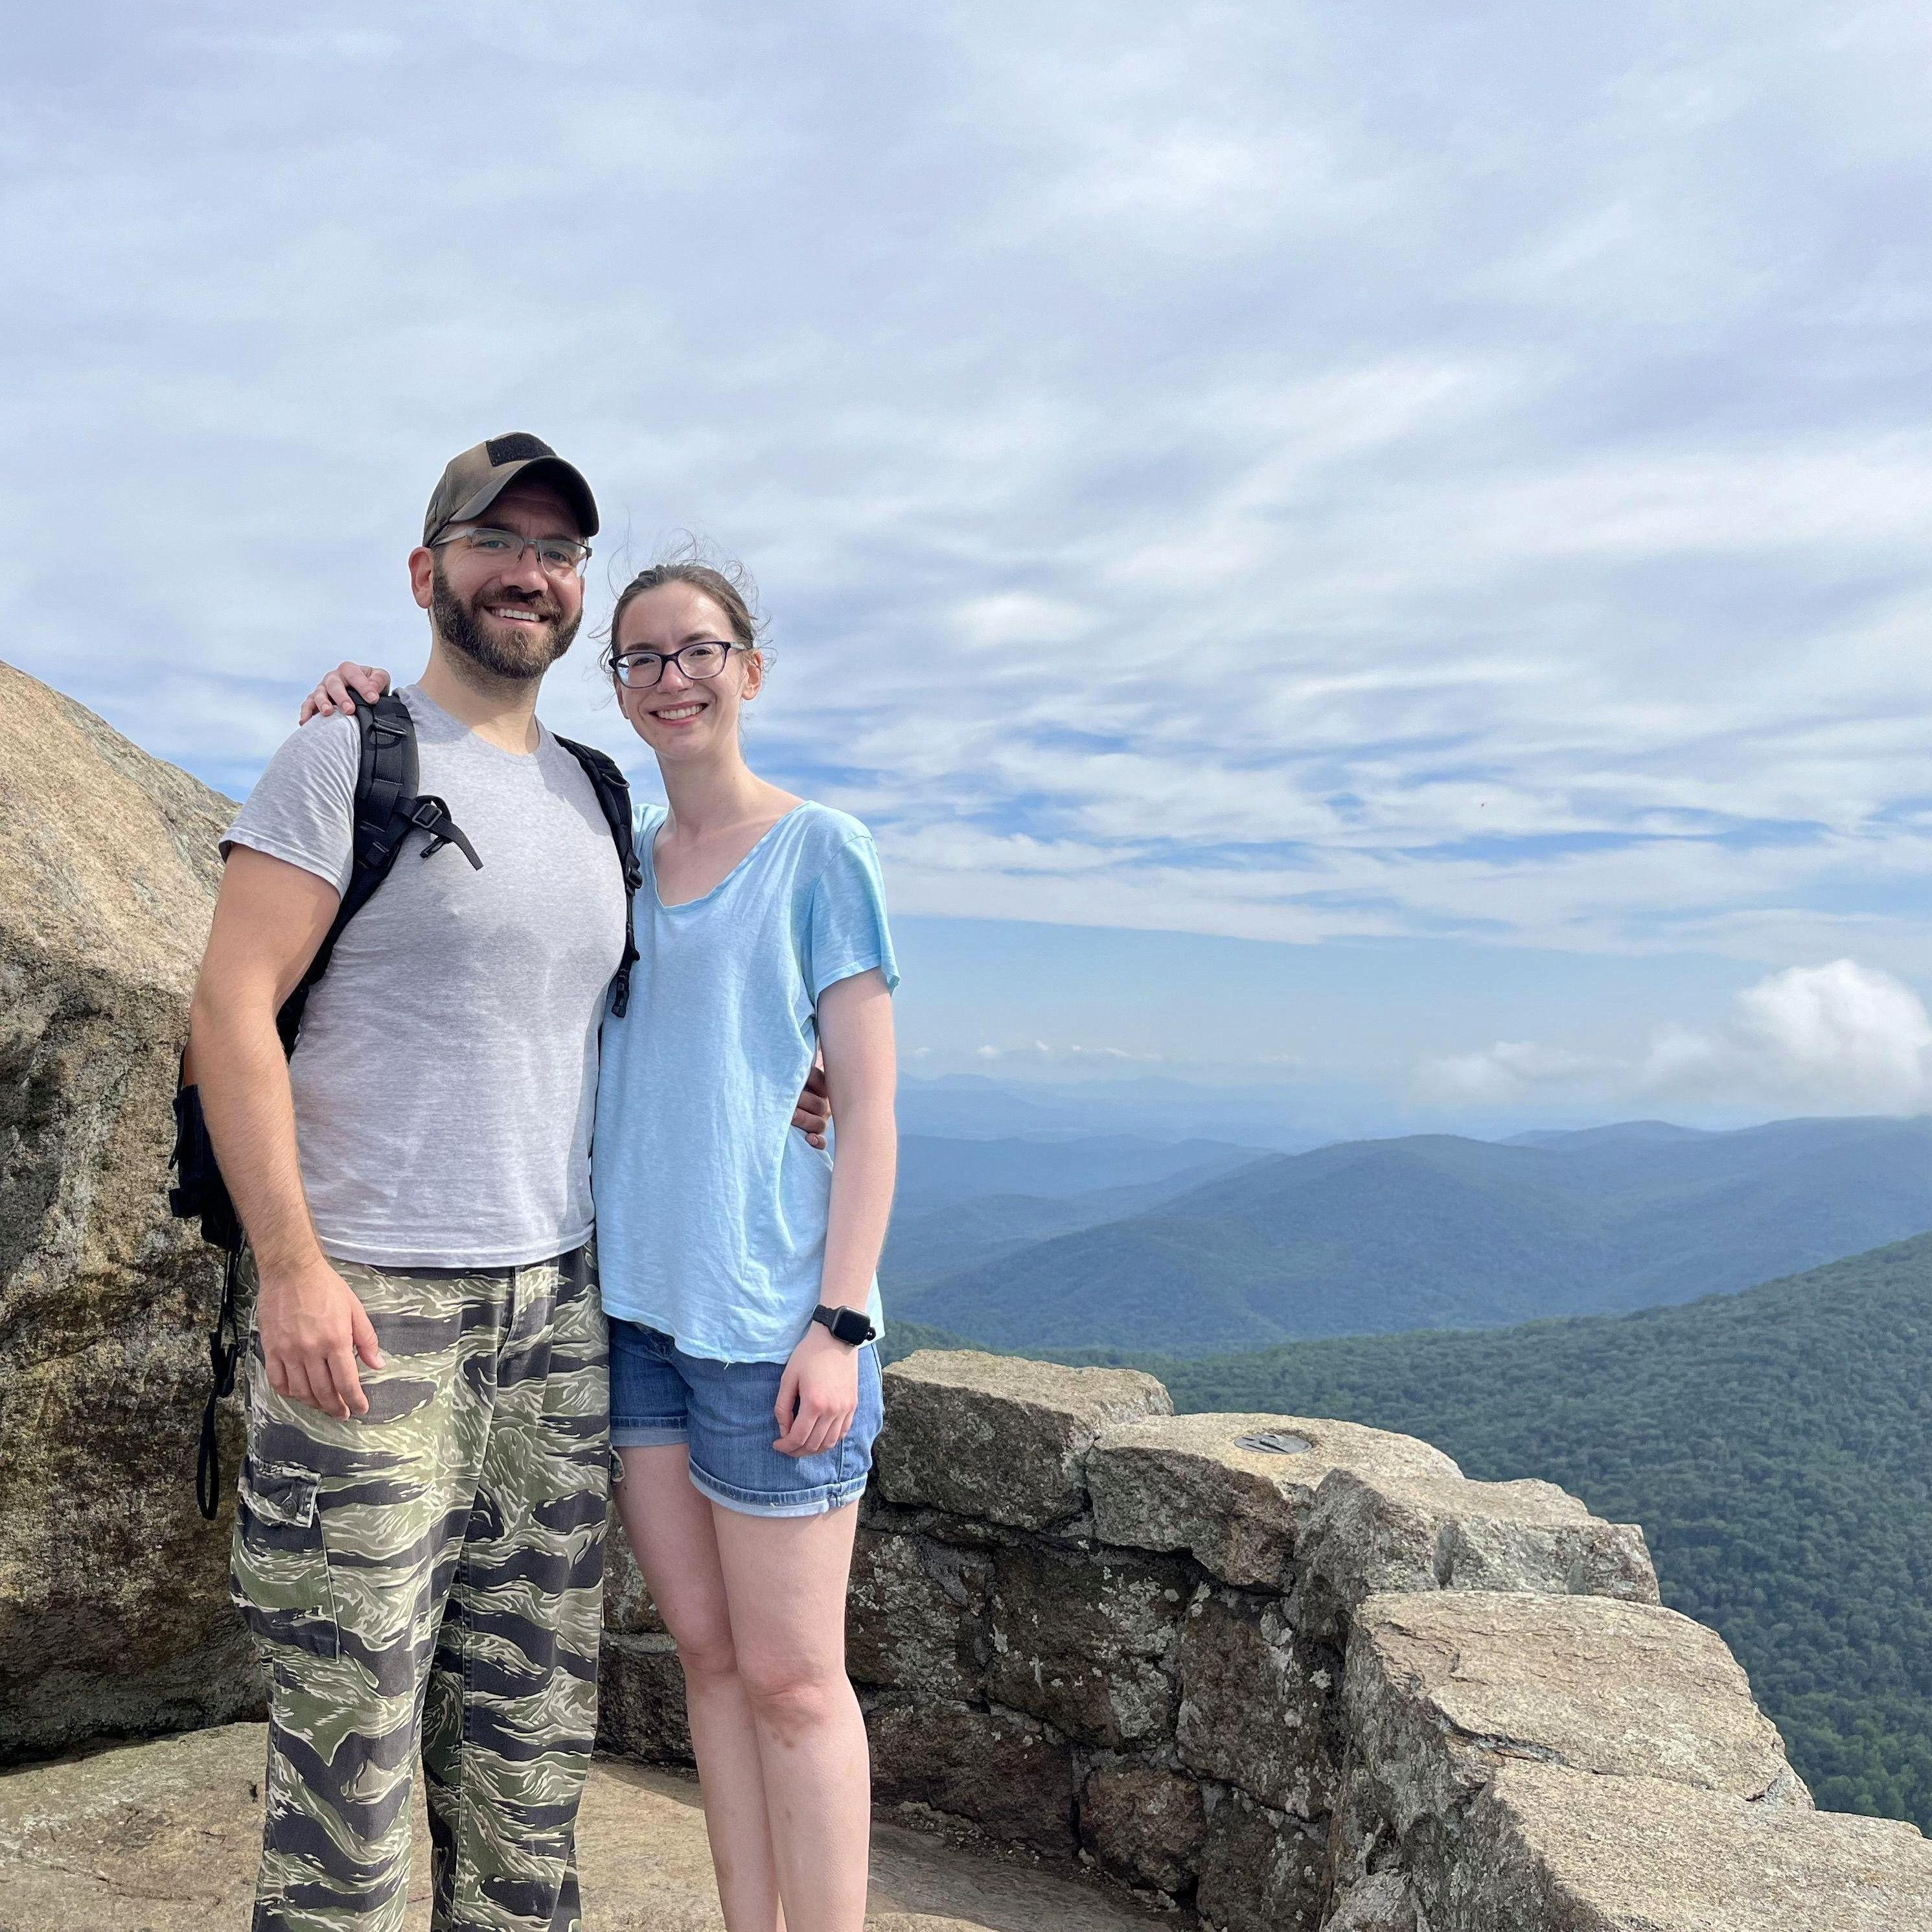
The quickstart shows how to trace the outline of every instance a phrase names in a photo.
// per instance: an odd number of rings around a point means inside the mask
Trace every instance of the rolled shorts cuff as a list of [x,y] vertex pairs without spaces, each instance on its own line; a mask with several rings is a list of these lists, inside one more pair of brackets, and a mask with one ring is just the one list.
[[680,1446],[688,1442],[690,1430],[688,1418],[682,1417],[619,1420],[614,1418],[610,1428],[610,1444],[615,1449]]
[[694,1487],[716,1503],[740,1514],[777,1518],[803,1518],[830,1512],[859,1502],[867,1486],[865,1475],[841,1482],[775,1492],[750,1490],[720,1481],[692,1460],[689,1466],[689,1477]]

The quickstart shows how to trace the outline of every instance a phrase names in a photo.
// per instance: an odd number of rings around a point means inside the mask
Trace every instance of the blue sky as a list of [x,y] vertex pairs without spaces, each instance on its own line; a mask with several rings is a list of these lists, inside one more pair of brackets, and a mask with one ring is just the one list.
[[[1099,1075],[1120,1067],[1354,1091],[1366,1117],[1464,1122],[1641,1110],[1682,1116],[1930,1105],[1932,506],[1930,17],[1921,5],[1040,5],[511,7],[134,8],[82,3],[15,28],[0,205],[16,294],[0,319],[18,462],[1,482],[23,598],[0,650],[216,784],[245,788],[316,670],[346,654],[416,669],[424,646],[402,560],[442,460],[486,433],[535,430],[589,472],[606,512],[595,592],[686,527],[748,560],[772,620],[776,664],[751,741],[762,768],[872,823],[911,946],[902,1024],[915,1070]],[[582,650],[553,676],[546,715],[632,756]]]

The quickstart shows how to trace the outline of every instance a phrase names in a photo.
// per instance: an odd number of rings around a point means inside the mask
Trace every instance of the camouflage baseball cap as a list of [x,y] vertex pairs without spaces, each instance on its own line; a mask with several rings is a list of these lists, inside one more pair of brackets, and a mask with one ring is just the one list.
[[424,524],[423,542],[426,546],[446,526],[480,516],[513,482],[525,479],[552,483],[573,510],[584,538],[596,534],[599,519],[592,491],[580,472],[537,436],[524,433],[513,433],[490,438],[457,456],[447,464],[429,501]]

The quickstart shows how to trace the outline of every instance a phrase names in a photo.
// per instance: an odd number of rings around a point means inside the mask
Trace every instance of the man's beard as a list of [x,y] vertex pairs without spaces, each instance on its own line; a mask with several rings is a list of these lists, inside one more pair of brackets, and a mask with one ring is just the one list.
[[549,620],[548,628],[497,623],[487,629],[474,604],[460,602],[448,584],[439,556],[434,568],[432,614],[438,635],[447,644],[483,670],[500,678],[520,682],[538,679],[569,649],[581,621],[581,610],[566,623],[556,604],[550,599],[521,599],[499,594],[487,601],[526,608]]

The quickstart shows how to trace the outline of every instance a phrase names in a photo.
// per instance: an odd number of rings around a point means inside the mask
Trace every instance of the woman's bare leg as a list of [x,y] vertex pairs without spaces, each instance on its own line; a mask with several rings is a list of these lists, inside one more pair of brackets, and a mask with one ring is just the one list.
[[737,1671],[756,1730],[772,1852],[789,1932],[862,1932],[868,1874],[870,1813],[869,1761],[863,1720],[844,1667],[845,1605],[858,1508],[855,1504],[828,1514],[796,1518],[760,1517],[712,1506],[715,1544],[723,1576]]
[[681,1446],[620,1449],[625,1478],[615,1490],[627,1538],[654,1603],[677,1646],[721,1904],[728,1932],[785,1932],[766,1808],[760,1739],[746,1690],[739,1673],[711,1504],[689,1482],[687,1451]]

